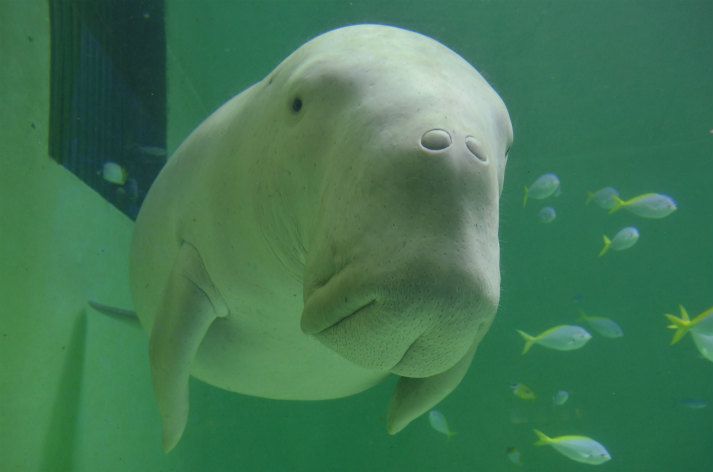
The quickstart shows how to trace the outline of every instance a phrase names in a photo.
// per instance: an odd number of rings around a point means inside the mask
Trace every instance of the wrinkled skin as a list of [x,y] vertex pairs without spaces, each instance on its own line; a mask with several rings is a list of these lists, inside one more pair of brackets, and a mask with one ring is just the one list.
[[164,424],[164,447],[169,451],[181,437],[188,411],[188,375],[235,392],[277,399],[328,399],[354,394],[378,383],[392,373],[402,377],[391,403],[387,429],[393,434],[441,400],[459,384],[496,313],[500,284],[498,229],[498,204],[512,129],[506,108],[496,93],[472,67],[452,51],[424,36],[391,27],[363,25],[334,30],[303,45],[263,80],[223,105],[185,141],[158,177],[137,220],[131,260],[132,288],[139,317],[150,334],[153,379]]

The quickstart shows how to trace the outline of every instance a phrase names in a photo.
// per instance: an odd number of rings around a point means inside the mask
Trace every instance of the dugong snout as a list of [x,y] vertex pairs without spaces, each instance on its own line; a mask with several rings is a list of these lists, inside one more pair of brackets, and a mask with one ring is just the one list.
[[477,121],[462,117],[440,127],[437,119],[419,120],[414,123],[396,122],[388,133],[381,130],[359,146],[361,153],[345,166],[341,160],[333,159],[328,169],[329,183],[323,186],[320,211],[306,260],[301,327],[343,358],[360,367],[412,378],[432,377],[451,368],[463,359],[492,321],[499,301],[499,244],[497,235],[499,186],[496,150],[500,149],[500,143],[484,145],[474,135],[489,136],[484,132],[477,133]]

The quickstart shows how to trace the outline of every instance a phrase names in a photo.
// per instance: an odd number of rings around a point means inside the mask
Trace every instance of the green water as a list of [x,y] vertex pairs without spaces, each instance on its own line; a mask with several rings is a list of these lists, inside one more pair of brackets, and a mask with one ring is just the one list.
[[[449,440],[435,432],[423,417],[393,438],[385,433],[385,416],[395,379],[359,395],[328,402],[280,402],[232,394],[192,380],[190,421],[179,447],[165,457],[160,450],[160,430],[145,366],[134,376],[129,369],[111,370],[125,359],[145,360],[145,337],[120,324],[89,319],[89,327],[68,321],[74,334],[65,375],[68,385],[80,385],[83,371],[92,379],[81,388],[82,409],[74,410],[71,391],[57,398],[62,411],[55,412],[42,450],[44,470],[271,471],[570,471],[591,467],[568,460],[551,449],[534,446],[533,427],[551,435],[584,434],[604,443],[614,459],[601,466],[603,471],[713,471],[713,363],[701,359],[689,337],[672,347],[663,313],[675,313],[680,302],[694,315],[713,305],[713,24],[712,1],[384,1],[198,2],[167,0],[169,152],[216,107],[265,75],[298,46],[318,34],[340,26],[365,22],[395,25],[431,36],[458,52],[484,75],[507,104],[515,131],[501,203],[502,298],[497,318],[460,387],[438,406],[458,434]],[[524,357],[516,328],[535,334],[554,325],[575,322],[579,309],[616,320],[626,333],[622,339],[595,338],[580,351],[559,352],[536,347]],[[611,185],[628,197],[651,191],[673,196],[680,209],[663,220],[646,220],[624,212],[612,215],[585,203],[586,192]],[[547,226],[538,222],[535,214],[544,204],[534,201],[522,208],[522,188],[544,172],[555,172],[562,180],[562,195],[546,202],[557,209],[557,219]],[[597,259],[603,236],[633,224],[642,232],[637,246]],[[508,387],[515,382],[527,383],[539,397],[529,404],[514,397]],[[569,402],[555,410],[550,398],[559,388],[572,392]],[[509,462],[505,450],[515,446],[522,454],[522,468]],[[708,400],[708,407],[696,410],[681,405],[681,399]],[[109,450],[102,438],[112,438]]]

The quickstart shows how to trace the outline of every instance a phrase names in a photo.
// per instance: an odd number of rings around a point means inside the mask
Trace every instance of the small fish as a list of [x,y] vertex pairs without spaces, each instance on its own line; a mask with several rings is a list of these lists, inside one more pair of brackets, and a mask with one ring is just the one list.
[[705,400],[697,399],[684,399],[679,402],[682,406],[690,409],[695,410],[703,409],[707,407],[709,403]]
[[158,146],[148,146],[137,145],[137,149],[143,154],[153,157],[166,157],[167,153],[166,149]]
[[596,441],[586,436],[572,435],[562,436],[551,438],[547,436],[539,430],[533,430],[539,439],[534,444],[537,446],[543,446],[547,445],[551,446],[559,453],[577,462],[594,465],[601,464],[610,460],[611,456],[603,445]]
[[556,406],[563,406],[568,400],[570,396],[570,392],[563,390],[558,390],[553,396],[553,405]]
[[121,185],[125,185],[128,175],[126,169],[119,164],[114,162],[104,162],[101,173],[102,177],[107,181],[114,184]]
[[580,309],[580,320],[585,322],[599,334],[607,338],[618,338],[623,336],[623,329],[614,321],[607,318],[595,316],[589,316]]
[[534,401],[537,397],[533,390],[526,385],[521,383],[515,383],[510,386],[512,391],[515,396],[523,400]]
[[617,196],[612,196],[615,204],[609,211],[610,214],[614,213],[623,208],[636,215],[646,218],[659,219],[667,216],[677,209],[675,201],[670,197],[662,194],[652,193],[648,193],[637,196],[625,201]]
[[616,204],[614,197],[619,197],[619,192],[612,187],[606,187],[594,192],[588,192],[587,197],[585,204],[588,204],[593,201],[601,208],[608,210],[612,209]]
[[525,343],[522,354],[526,354],[535,343],[551,349],[566,351],[578,349],[584,346],[591,338],[591,334],[587,332],[584,328],[574,325],[559,325],[545,331],[534,337],[522,331],[516,330],[524,339]]
[[506,455],[509,460],[514,464],[519,466],[523,465],[522,464],[521,454],[519,450],[514,447],[509,447],[507,448],[506,449]]
[[667,328],[676,330],[670,345],[678,343],[684,336],[690,330],[705,336],[713,336],[713,307],[709,308],[691,320],[686,309],[681,305],[679,305],[680,317],[670,314],[663,315],[672,323]]
[[538,177],[529,187],[524,187],[524,194],[523,207],[525,207],[529,198],[541,200],[549,197],[556,193],[560,186],[560,182],[557,176],[551,172]]
[[430,424],[434,430],[445,435],[449,438],[457,434],[450,430],[446,418],[440,411],[436,410],[431,410],[429,413],[429,420]]
[[601,257],[607,253],[611,249],[618,251],[624,250],[630,248],[635,245],[639,238],[639,231],[634,227],[627,227],[620,230],[611,240],[604,234],[603,239],[604,244],[598,256]]
[[554,208],[550,207],[543,207],[538,213],[538,218],[541,223],[549,223],[555,220],[556,216],[556,212]]
[[694,343],[699,352],[703,358],[709,361],[713,362],[713,335],[705,335],[692,330],[691,332]]

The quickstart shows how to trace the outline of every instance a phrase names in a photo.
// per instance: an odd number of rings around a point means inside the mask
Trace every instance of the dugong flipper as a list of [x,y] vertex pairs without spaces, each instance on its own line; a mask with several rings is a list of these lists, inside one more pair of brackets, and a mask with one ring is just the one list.
[[164,428],[164,448],[168,451],[179,441],[188,417],[188,376],[234,392],[274,399],[317,400],[344,397],[366,390],[393,374],[400,376],[389,411],[388,432],[396,433],[451,392],[464,376],[496,313],[500,291],[498,226],[499,202],[513,129],[504,103],[478,72],[457,54],[430,38],[397,28],[375,25],[358,25],[335,30],[309,41],[283,61],[266,78],[228,101],[193,131],[167,163],[152,186],[138,215],[133,237],[130,266],[132,292],[139,321],[149,334],[152,376]]
[[418,378],[400,377],[396,389],[392,398],[387,419],[387,429],[390,434],[396,434],[409,424],[413,420],[429,410],[452,392],[459,384],[469,369],[478,346],[487,329],[482,330],[465,356],[452,367],[444,372],[425,378]]
[[187,421],[188,411],[188,388],[191,363],[207,331],[216,318],[228,316],[229,311],[227,305],[211,280],[197,251],[190,243],[184,242],[180,247],[157,311],[150,339],[150,359],[154,388],[163,421],[163,446],[166,451],[172,449],[181,437]]

